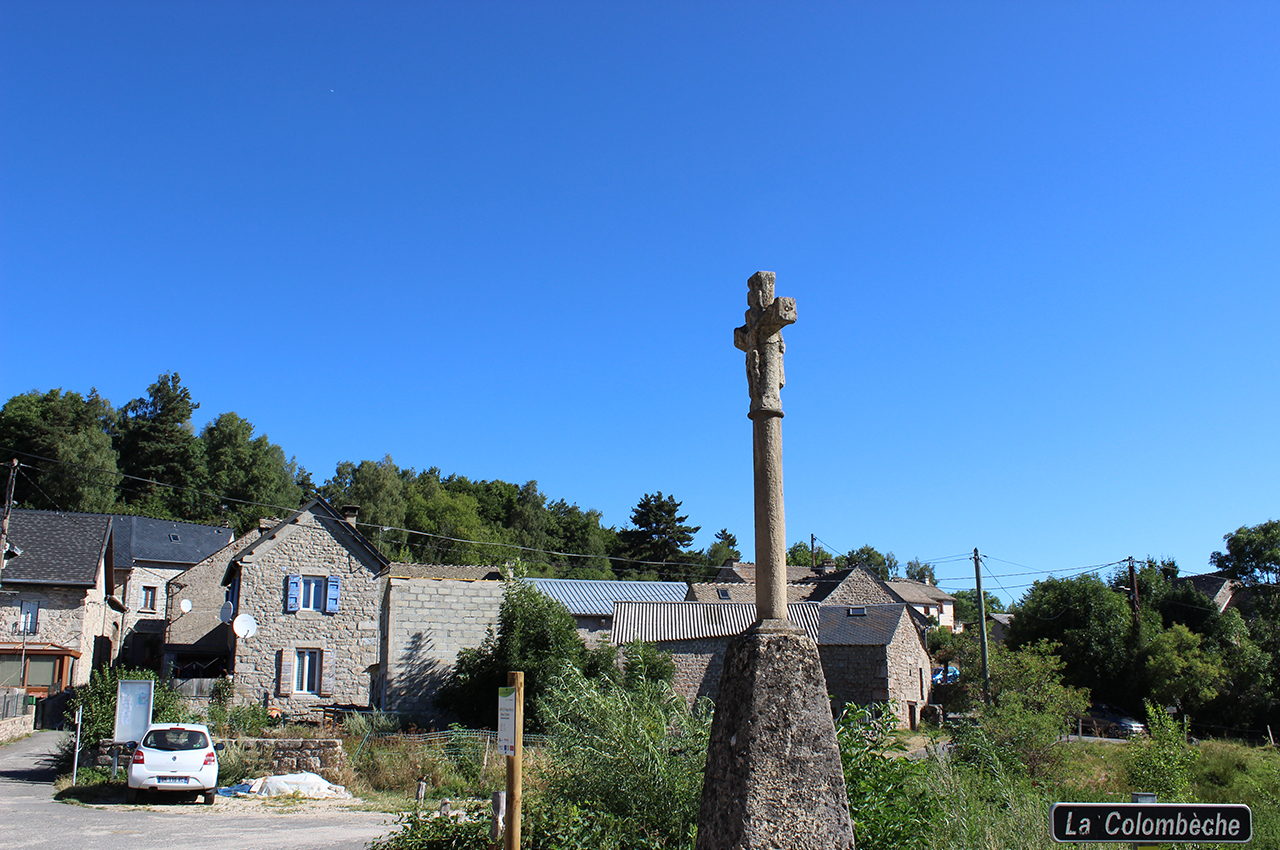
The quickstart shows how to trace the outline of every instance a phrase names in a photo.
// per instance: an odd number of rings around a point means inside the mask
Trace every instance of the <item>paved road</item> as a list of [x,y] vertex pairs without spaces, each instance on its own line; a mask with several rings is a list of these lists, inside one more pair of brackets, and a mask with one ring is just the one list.
[[362,850],[368,841],[387,833],[392,815],[349,811],[322,802],[314,805],[306,803],[284,810],[269,809],[259,802],[221,799],[213,806],[169,801],[139,806],[126,806],[121,795],[119,803],[90,806],[65,804],[54,800],[52,785],[55,775],[50,758],[64,732],[39,732],[27,739],[0,746],[0,823],[5,824],[4,850],[176,850],[289,850],[294,847],[320,850]]

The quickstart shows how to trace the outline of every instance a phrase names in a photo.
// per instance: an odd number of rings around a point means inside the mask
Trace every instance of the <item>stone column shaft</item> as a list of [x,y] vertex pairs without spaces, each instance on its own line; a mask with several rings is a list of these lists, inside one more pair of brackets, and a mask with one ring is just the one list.
[[762,628],[786,628],[788,623],[786,581],[786,546],[782,462],[781,412],[760,410],[752,413],[753,430],[755,549],[757,618]]

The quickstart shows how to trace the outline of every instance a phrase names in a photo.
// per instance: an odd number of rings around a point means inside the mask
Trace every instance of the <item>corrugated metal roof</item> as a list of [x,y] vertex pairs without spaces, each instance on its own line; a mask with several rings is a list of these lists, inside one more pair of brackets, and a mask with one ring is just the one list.
[[[613,643],[620,645],[636,640],[648,642],[724,637],[741,634],[756,622],[756,607],[754,603],[652,602],[620,602],[615,606],[612,636]],[[790,621],[816,639],[818,632],[817,604],[801,602],[787,605]]]
[[548,596],[560,602],[575,616],[610,616],[614,614],[615,603],[630,602],[683,602],[689,587],[683,582],[612,581],[573,579],[527,578],[523,580],[532,584]]

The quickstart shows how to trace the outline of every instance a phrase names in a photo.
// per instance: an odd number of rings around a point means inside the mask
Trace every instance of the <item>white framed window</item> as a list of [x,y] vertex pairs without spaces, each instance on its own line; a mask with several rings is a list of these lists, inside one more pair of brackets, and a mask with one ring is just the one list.
[[295,693],[317,693],[320,680],[321,651],[316,649],[297,649],[295,659]]
[[38,633],[39,601],[27,601],[25,600],[21,602],[21,617],[19,627],[19,632],[29,635],[34,635]]
[[300,610],[315,611],[323,611],[326,580],[323,576],[302,576],[300,586]]
[[157,587],[153,586],[142,586],[142,597],[141,610],[146,611],[156,611]]

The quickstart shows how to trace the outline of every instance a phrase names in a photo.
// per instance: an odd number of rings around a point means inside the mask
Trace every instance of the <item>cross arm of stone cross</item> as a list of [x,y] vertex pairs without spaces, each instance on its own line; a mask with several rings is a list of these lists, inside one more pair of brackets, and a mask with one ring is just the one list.
[[746,325],[735,329],[735,347],[745,351],[755,347],[755,341],[763,341],[774,334],[780,332],[782,328],[795,322],[797,318],[796,302],[794,298],[786,297],[777,297],[763,311],[756,308],[746,311]]

